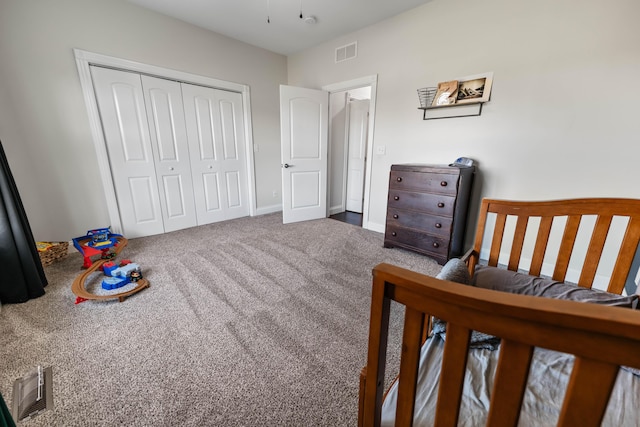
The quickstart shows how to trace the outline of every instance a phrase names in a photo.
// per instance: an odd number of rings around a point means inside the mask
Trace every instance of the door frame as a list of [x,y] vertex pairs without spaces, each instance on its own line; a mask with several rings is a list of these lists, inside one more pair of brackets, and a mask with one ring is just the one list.
[[95,146],[98,162],[98,167],[104,191],[111,228],[114,233],[122,233],[123,229],[120,217],[113,179],[111,173],[105,140],[90,71],[91,65],[113,68],[182,82],[236,92],[242,95],[245,134],[249,211],[249,216],[256,216],[255,177],[251,114],[250,89],[248,85],[240,84],[147,64],[77,49],[73,49],[90,125],[92,137]]
[[[369,213],[372,167],[375,118],[375,111],[377,91],[377,81],[378,77],[377,74],[323,86],[322,90],[328,91],[330,95],[336,92],[340,92],[369,86],[371,89],[369,112],[369,117],[367,141],[367,149],[365,169],[365,181],[362,224],[362,228],[378,231],[378,227],[371,228],[369,221]],[[331,189],[332,170],[327,173],[328,179],[328,189]],[[328,159],[331,158],[331,154],[332,144],[329,140],[328,149]],[[329,207],[330,195],[329,190],[327,193],[327,202]],[[329,121],[329,130],[332,126],[332,119],[330,114]]]

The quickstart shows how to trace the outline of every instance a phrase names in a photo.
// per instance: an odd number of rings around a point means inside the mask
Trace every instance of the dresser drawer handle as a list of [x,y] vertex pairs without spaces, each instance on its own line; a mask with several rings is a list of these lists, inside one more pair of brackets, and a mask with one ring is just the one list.
[[399,200],[399,196],[394,196],[394,200],[398,201]]
[[402,177],[397,177],[397,182],[402,182]]
[[445,181],[441,181],[440,185],[444,187],[445,187],[449,184]]
[[399,215],[398,217],[398,214],[394,214],[393,217],[394,219],[398,219]]
[[433,246],[434,248],[438,248],[440,246],[439,243],[435,242],[434,241]]
[[442,227],[442,224],[440,223],[436,223],[435,226],[435,228],[439,228],[438,229]]
[[440,208],[442,208],[446,205],[442,202],[440,202],[436,205]]
[[390,233],[393,235],[391,236],[397,236],[397,233],[395,232]]

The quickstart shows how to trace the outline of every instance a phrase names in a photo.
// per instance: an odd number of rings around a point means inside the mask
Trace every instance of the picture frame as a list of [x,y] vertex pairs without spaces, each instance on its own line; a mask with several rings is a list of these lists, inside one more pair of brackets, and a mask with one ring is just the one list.
[[493,73],[491,72],[462,77],[458,79],[458,90],[456,102],[455,104],[480,103],[489,101],[491,93],[493,77]]

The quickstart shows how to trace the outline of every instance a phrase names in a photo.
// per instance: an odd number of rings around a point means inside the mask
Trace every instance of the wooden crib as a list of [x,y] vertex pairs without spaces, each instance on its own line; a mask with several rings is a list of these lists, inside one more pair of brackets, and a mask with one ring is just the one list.
[[[397,425],[410,426],[415,421],[436,426],[476,425],[480,422],[493,426],[535,425],[540,419],[548,417],[563,426],[597,426],[621,416],[623,425],[640,425],[640,415],[629,414],[629,407],[637,408],[640,399],[640,377],[632,368],[640,368],[640,312],[633,309],[502,292],[442,280],[383,263],[374,269],[367,367],[362,370],[360,379],[359,426]],[[617,252],[605,289],[619,295],[637,274],[636,254],[640,237],[640,200],[599,198],[534,202],[483,200],[474,246],[465,257],[470,274],[484,258],[489,266],[537,278],[546,275],[559,282],[566,281],[569,272],[580,287],[589,288],[600,275],[603,262]],[[387,409],[384,382],[391,300],[406,306],[399,375],[392,389],[393,408]],[[535,383],[529,374],[535,370],[538,379],[541,360],[558,360],[558,352],[567,358],[562,365],[567,367],[566,379],[559,390],[542,390],[560,396],[557,402],[535,402],[527,390]],[[495,361],[495,373],[480,373],[488,376],[490,406],[482,415],[477,408],[461,408],[468,399],[465,378],[478,373],[468,371],[478,357]],[[499,351],[469,349],[472,329],[500,337]],[[446,321],[446,341],[432,335],[426,340],[431,315]],[[424,377],[439,384],[432,403],[427,404],[420,400],[425,394]],[[547,412],[524,413],[523,401],[554,407]],[[576,243],[587,248],[579,251]]]

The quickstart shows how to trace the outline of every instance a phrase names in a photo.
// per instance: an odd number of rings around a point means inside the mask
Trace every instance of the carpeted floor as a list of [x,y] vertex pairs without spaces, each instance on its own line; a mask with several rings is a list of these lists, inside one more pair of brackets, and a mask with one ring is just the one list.
[[[382,248],[383,235],[330,219],[283,225],[280,213],[252,218],[244,218],[160,235],[130,240],[121,257],[139,263],[151,287],[123,301],[88,301],[77,305],[70,286],[82,266],[82,258],[76,251],[63,260],[45,268],[49,283],[44,296],[23,304],[3,305],[0,314],[0,391],[10,406],[13,381],[38,365],[54,367],[54,409],[21,424],[27,426],[356,426],[359,370],[365,365],[369,314],[371,270],[379,262],[388,262],[435,276],[441,267],[429,258],[403,250]],[[401,322],[401,311],[396,309],[391,323]],[[397,367],[397,356],[390,356],[389,364]],[[399,347],[395,337],[389,348]]]

